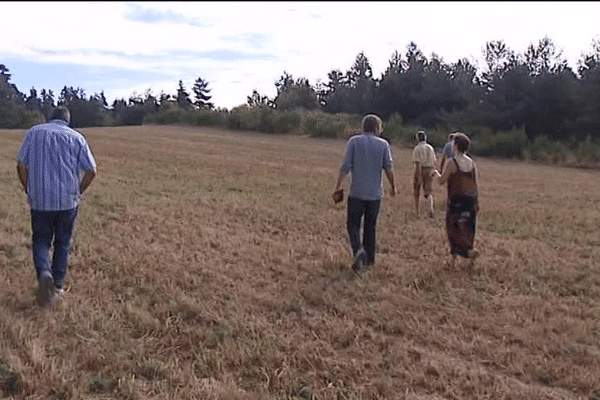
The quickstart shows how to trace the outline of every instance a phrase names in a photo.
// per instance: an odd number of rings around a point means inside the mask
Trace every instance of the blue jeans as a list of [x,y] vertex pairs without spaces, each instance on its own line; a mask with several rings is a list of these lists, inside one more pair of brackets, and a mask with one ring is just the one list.
[[[51,272],[56,288],[61,289],[66,275],[71,241],[78,209],[77,207],[69,210],[53,211],[49,211],[31,210],[32,230],[32,246],[33,260],[38,279],[39,279],[43,271],[47,270]],[[52,245],[54,249],[52,261],[50,264],[50,252]]]
[[[376,226],[378,215],[380,210],[381,200],[377,200],[371,201],[348,197],[347,203],[348,207],[347,212],[347,228],[350,242],[354,257],[362,246],[367,256],[367,264],[373,264],[375,260],[376,244]],[[362,239],[360,233],[364,216],[364,223]]]

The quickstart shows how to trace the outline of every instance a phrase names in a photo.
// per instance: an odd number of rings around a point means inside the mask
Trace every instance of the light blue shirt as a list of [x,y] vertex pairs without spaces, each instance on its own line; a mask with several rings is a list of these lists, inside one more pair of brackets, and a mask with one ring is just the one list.
[[450,141],[446,143],[443,148],[442,153],[447,158],[452,158],[454,155],[453,147],[453,143],[454,142]]
[[70,128],[65,121],[57,119],[33,127],[27,132],[16,159],[27,168],[28,176],[27,189],[29,204],[32,210],[47,211],[57,211],[75,208],[81,199],[79,173],[96,167],[96,163],[86,140],[81,134]]
[[393,167],[393,160],[388,142],[381,138],[372,134],[367,134],[363,133],[352,137],[348,140],[344,157],[340,169],[344,173],[351,172],[351,182],[348,196],[364,200],[380,200],[383,196],[383,185],[382,174],[383,170],[391,170]]

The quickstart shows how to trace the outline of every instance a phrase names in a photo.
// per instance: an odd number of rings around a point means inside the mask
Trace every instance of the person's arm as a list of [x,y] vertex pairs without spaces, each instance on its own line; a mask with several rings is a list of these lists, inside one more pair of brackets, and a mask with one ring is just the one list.
[[386,176],[390,184],[391,188],[391,196],[395,196],[396,194],[395,177],[394,170],[391,168],[387,169],[385,169]]
[[444,152],[441,157],[440,167],[440,171],[443,171],[445,163],[447,157],[446,156]]
[[479,190],[478,185],[479,179],[477,169],[475,163],[473,163],[474,176],[475,180],[475,187],[477,194],[477,201],[475,205],[477,213],[479,210],[479,201],[478,203],[479,195]]
[[441,185],[445,184],[448,180],[451,174],[455,172],[454,167],[455,169],[454,163],[447,163],[442,173],[440,175],[439,171],[435,170],[432,173],[432,177]]
[[17,164],[17,171],[20,182],[25,193],[27,193],[27,189],[28,173],[27,167],[20,161],[18,161]]
[[91,168],[85,172],[80,183],[80,193],[83,194],[91,184],[92,182],[95,178],[97,174],[96,168]]
[[343,170],[345,169],[340,169],[339,172],[334,188],[333,192],[335,192],[341,189],[342,183],[349,171]]
[[347,143],[345,153],[343,158],[342,163],[339,169],[339,173],[334,187],[334,192],[340,190],[344,179],[351,169],[353,164],[353,152],[354,154],[353,146],[353,142],[351,138]]
[[475,163],[473,163],[474,176],[475,184],[475,188],[478,194],[478,182],[479,178],[478,177],[478,172]]

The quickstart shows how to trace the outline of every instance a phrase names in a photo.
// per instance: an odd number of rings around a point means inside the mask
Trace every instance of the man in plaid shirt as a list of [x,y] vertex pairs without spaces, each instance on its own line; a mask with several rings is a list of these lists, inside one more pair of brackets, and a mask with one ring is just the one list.
[[[86,139],[79,133],[69,127],[70,113],[66,107],[60,106],[53,111],[51,119],[48,123],[36,125],[27,132],[17,156],[17,171],[20,182],[27,196],[30,208],[32,225],[32,246],[33,260],[39,284],[38,298],[40,305],[44,306],[61,295],[66,274],[72,234],[82,193],[88,188],[96,176],[96,163]],[[52,260],[50,260],[50,250],[53,245],[54,249]],[[81,171],[83,176],[79,178]]]

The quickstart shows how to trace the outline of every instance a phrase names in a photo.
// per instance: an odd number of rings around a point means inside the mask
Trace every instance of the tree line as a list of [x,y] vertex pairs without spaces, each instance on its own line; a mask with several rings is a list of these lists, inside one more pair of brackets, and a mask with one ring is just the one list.
[[10,80],[12,75],[9,70],[4,64],[0,64],[0,128],[28,128],[34,124],[46,121],[53,109],[59,105],[65,105],[70,109],[72,117],[71,124],[75,128],[99,126],[141,125],[146,117],[174,107],[189,110],[210,110],[214,109],[210,94],[209,83],[200,77],[196,79],[192,88],[192,94],[189,93],[180,79],[178,90],[173,94],[161,93],[155,97],[149,89],[143,94],[134,93],[127,99],[116,99],[109,105],[103,91],[88,96],[83,88],[68,86],[64,86],[57,97],[52,90],[42,89],[39,93],[35,88],[31,88],[28,95],[20,92],[16,86]]
[[[319,81],[313,85],[305,78],[296,78],[285,72],[275,84],[277,91],[273,99],[254,90],[243,107],[254,109],[265,108],[279,112],[294,110],[319,111],[329,114],[361,115],[372,112],[387,120],[393,119],[409,125],[430,129],[461,130],[475,136],[521,129],[529,142],[541,138],[568,143],[597,140],[600,135],[600,42],[592,40],[592,50],[580,58],[576,71],[569,67],[562,53],[549,38],[545,37],[518,54],[501,40],[486,43],[483,53],[483,65],[479,67],[464,59],[448,64],[434,53],[427,58],[413,41],[408,45],[404,54],[394,51],[381,77],[374,77],[370,62],[363,52],[358,54],[352,66],[345,72],[338,69],[329,71],[326,81]],[[0,63],[0,128],[22,128],[44,119],[50,109],[60,104],[66,105],[72,110],[74,127],[141,124],[147,121],[164,121],[163,116],[177,110],[229,113],[235,110],[215,109],[211,102],[209,83],[201,78],[196,79],[191,96],[180,80],[176,94],[153,95],[149,89],[142,95],[134,94],[128,100],[119,99],[108,105],[103,92],[87,96],[84,89],[65,86],[57,96],[50,90],[31,88],[29,95],[22,93],[11,83],[8,69]]]
[[428,58],[418,48],[415,43],[410,43],[405,54],[395,52],[389,60],[387,70],[378,78],[374,78],[370,63],[364,53],[359,54],[350,69],[345,72],[333,69],[328,75],[328,81],[311,87],[306,79],[296,79],[285,73],[277,83],[277,96],[271,101],[255,93],[247,100],[252,104],[263,102],[284,109],[300,106],[311,109],[320,108],[329,113],[343,112],[353,114],[377,113],[385,120],[398,113],[404,123],[427,128],[442,127],[470,132],[485,130],[495,132],[523,128],[529,140],[541,136],[560,141],[584,140],[589,137],[600,139],[600,42],[594,41],[592,53],[583,55],[576,72],[570,68],[562,54],[550,39],[544,38],[536,45],[530,45],[523,54],[516,53],[502,41],[487,42],[484,51],[485,66],[479,69],[464,58],[450,65],[434,54]]

